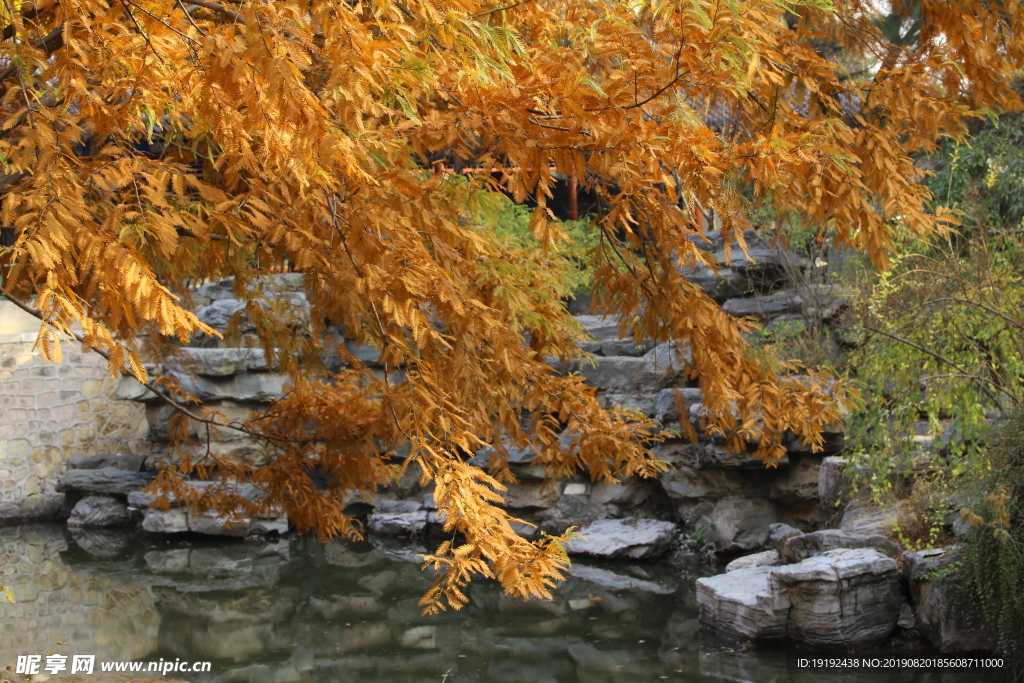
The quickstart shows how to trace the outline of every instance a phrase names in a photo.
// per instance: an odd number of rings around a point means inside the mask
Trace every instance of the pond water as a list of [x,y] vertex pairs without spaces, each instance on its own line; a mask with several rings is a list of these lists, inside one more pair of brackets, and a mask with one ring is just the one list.
[[[505,597],[493,582],[477,580],[470,587],[471,604],[460,611],[425,618],[416,602],[432,582],[416,556],[428,548],[410,543],[317,543],[300,537],[261,542],[166,538],[106,532],[74,532],[56,524],[1,528],[0,584],[11,589],[15,602],[0,608],[0,669],[26,654],[95,654],[98,661],[211,661],[210,673],[180,675],[193,683],[392,682],[573,682],[708,681],[888,683],[917,681],[957,683],[987,680],[981,673],[852,670],[825,672],[798,669],[796,660],[810,653],[778,647],[741,648],[710,636],[698,628],[694,580],[712,568],[688,570],[657,563],[574,564],[552,601],[522,602]],[[910,649],[900,654],[928,654]]]

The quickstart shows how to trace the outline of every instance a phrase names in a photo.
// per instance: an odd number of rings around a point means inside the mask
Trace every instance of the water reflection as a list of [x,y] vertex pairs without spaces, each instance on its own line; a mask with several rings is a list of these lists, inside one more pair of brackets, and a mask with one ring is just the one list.
[[796,670],[790,653],[776,649],[741,649],[699,633],[693,574],[659,564],[576,564],[552,601],[521,602],[504,596],[492,582],[477,581],[470,587],[471,605],[461,611],[424,618],[417,603],[432,579],[420,569],[417,554],[428,550],[408,543],[318,544],[301,538],[267,542],[176,540],[99,532],[71,536],[62,526],[37,526],[0,530],[4,551],[0,584],[13,587],[17,604],[5,605],[0,624],[0,669],[21,654],[60,652],[96,653],[99,660],[152,659],[213,660],[212,673],[192,676],[192,683],[386,682],[442,681],[446,683],[523,681],[554,682],[721,681],[882,683],[886,681],[980,681],[977,675],[867,671],[830,673]]

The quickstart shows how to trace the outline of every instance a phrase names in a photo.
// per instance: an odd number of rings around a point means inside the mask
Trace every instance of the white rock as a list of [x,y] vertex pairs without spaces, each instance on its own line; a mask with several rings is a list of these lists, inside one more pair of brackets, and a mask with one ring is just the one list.
[[812,646],[853,648],[880,644],[890,636],[899,617],[902,602],[897,563],[874,548],[833,550],[795,564],[771,569],[771,584],[776,593],[785,593],[791,605],[787,627],[790,638]]
[[144,510],[144,519],[142,525],[144,530],[154,533],[183,533],[189,531],[188,521],[186,513],[183,509],[172,508],[166,511],[151,509]]
[[609,519],[597,521],[579,530],[584,538],[574,539],[567,547],[569,554],[586,555],[608,558],[625,557],[636,559],[657,557],[664,553],[675,534],[676,528],[672,522],[649,519],[630,518],[618,520]]
[[750,641],[767,641],[786,638],[790,604],[785,592],[775,592],[771,577],[772,567],[749,567],[712,577],[701,578],[697,582],[697,598],[701,626],[728,638]]
[[752,567],[769,567],[778,566],[781,562],[778,552],[774,550],[765,551],[738,558],[730,562],[724,570],[728,573]]
[[390,536],[418,536],[424,533],[428,520],[428,513],[425,509],[412,512],[377,512],[371,515],[368,521],[367,528],[371,534]]
[[68,527],[89,528],[98,528],[127,525],[129,521],[128,507],[124,500],[106,495],[91,495],[81,498],[72,510],[68,522]]

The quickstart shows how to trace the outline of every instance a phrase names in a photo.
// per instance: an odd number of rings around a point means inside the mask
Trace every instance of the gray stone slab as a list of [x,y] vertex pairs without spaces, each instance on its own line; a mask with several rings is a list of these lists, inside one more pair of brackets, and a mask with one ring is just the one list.
[[70,470],[61,476],[56,488],[58,492],[77,491],[88,493],[126,495],[132,491],[143,488],[153,481],[155,474],[147,472],[133,472],[113,467],[105,467],[100,469],[90,470]]

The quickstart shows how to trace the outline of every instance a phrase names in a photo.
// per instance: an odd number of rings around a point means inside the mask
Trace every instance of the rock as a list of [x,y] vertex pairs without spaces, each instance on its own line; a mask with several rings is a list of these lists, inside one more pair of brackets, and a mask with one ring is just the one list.
[[728,299],[722,306],[722,310],[727,314],[738,317],[753,317],[763,320],[768,320],[786,313],[800,313],[804,305],[801,298],[794,290],[784,290],[768,295],[753,297]]
[[783,557],[785,544],[787,540],[796,536],[801,536],[803,532],[787,524],[781,523],[776,523],[769,526],[769,535],[765,545],[776,552],[780,559]]
[[612,317],[608,317],[595,315],[580,315],[574,317],[577,323],[579,323],[595,341],[614,341],[619,340],[619,325],[618,320]]
[[[197,400],[204,402],[226,400],[241,402],[259,402],[275,400],[283,397],[289,380],[285,375],[267,372],[245,373],[224,377],[191,376],[179,371],[170,371],[165,374],[170,378],[177,380],[182,390],[195,396]],[[118,386],[117,399],[143,402],[153,402],[162,400],[132,377],[122,376]]]
[[111,455],[97,455],[91,456],[75,455],[70,457],[67,462],[67,469],[97,470],[110,467],[131,472],[138,472],[142,470],[147,456],[138,455],[109,454]]
[[677,395],[681,401],[688,416],[690,406],[700,403],[703,395],[701,390],[697,388],[670,388],[659,391],[655,408],[655,418],[662,423],[677,422],[681,418],[678,408]]
[[899,617],[897,621],[897,626],[905,630],[917,629],[917,619],[913,608],[908,602],[903,602],[900,609]]
[[[168,443],[171,439],[171,422],[179,413],[172,405],[161,403],[147,403],[145,407],[146,417],[149,428],[149,440]],[[219,415],[218,419],[226,423],[243,423],[252,417],[255,412],[262,412],[266,405],[254,404],[242,404],[229,400],[207,402],[204,406],[215,410]],[[225,442],[244,441],[257,446],[250,436],[236,429],[209,427],[209,433],[212,440],[211,447],[227,448]],[[205,442],[208,426],[181,415],[186,436],[195,439],[200,438]],[[208,349],[216,351],[220,349]]]
[[[507,458],[508,465],[527,465],[531,463],[536,459],[537,455],[536,451],[531,447],[522,448],[514,446],[506,446]],[[492,458],[496,457],[497,452],[495,448],[488,446],[477,451],[474,458],[469,461],[473,465],[486,469],[490,466]]]
[[[420,500],[375,500],[372,503],[374,507],[374,514],[385,513],[411,513],[420,511],[425,509],[425,504]],[[436,509],[436,503],[433,508]]]
[[[256,502],[262,494],[261,490],[248,483],[234,483],[228,480],[191,480],[186,483],[195,488],[200,495],[209,495],[215,492],[220,491],[239,496],[250,502]],[[143,508],[150,507],[161,495],[140,491],[131,491],[128,495],[128,504],[134,506]],[[180,505],[180,501],[174,495],[168,495],[168,500],[172,506]]]
[[425,532],[428,519],[428,513],[425,509],[412,512],[376,512],[370,516],[367,525],[368,533],[387,536],[421,536]]
[[668,383],[669,379],[665,368],[659,368],[652,362],[643,358],[620,356],[618,357],[600,357],[596,366],[584,364],[578,370],[590,385],[611,393],[655,393]]
[[670,498],[675,501],[684,501],[696,499],[715,499],[744,494],[745,479],[734,472],[709,469],[705,470],[684,466],[678,466],[659,475],[662,486]]
[[130,517],[127,503],[122,499],[107,495],[88,495],[78,501],[72,510],[68,522],[68,527],[87,528],[98,528],[122,526],[130,524]]
[[712,510],[700,516],[694,523],[695,530],[703,530],[704,537],[715,544],[719,550],[739,551],[756,549],[762,546],[769,536],[769,527],[778,520],[774,506],[766,500],[733,498],[718,501]]
[[234,316],[245,309],[246,305],[244,301],[233,299],[216,299],[196,313],[201,322],[215,329],[223,334],[227,329]]
[[600,355],[607,356],[642,356],[648,351],[648,347],[643,345],[638,345],[633,341],[628,338],[623,340],[606,340],[599,343]]
[[221,300],[234,298],[233,287],[235,279],[233,277],[226,278],[214,283],[207,283],[200,286],[197,291],[198,295],[212,302]]
[[566,547],[569,554],[609,558],[627,557],[633,559],[643,559],[659,557],[666,551],[676,532],[676,526],[670,522],[632,517],[619,520],[599,520],[581,529],[582,538],[575,539]]
[[655,368],[675,374],[680,373],[688,365],[692,363],[692,353],[687,342],[680,340],[670,340],[657,345],[643,355],[644,359],[654,364]]
[[633,514],[659,492],[652,487],[652,483],[632,478],[612,483],[586,483],[582,481],[570,481],[565,483],[561,493],[550,507],[536,511],[530,521],[538,524],[540,530],[550,533],[560,533],[570,526],[583,527],[598,520],[622,518]]
[[850,478],[845,473],[845,469],[848,463],[847,459],[839,456],[830,456],[823,459],[818,471],[818,496],[823,503],[834,505],[850,492],[852,485]]
[[986,623],[976,606],[956,594],[957,589],[954,566],[961,560],[961,551],[958,545],[915,553],[904,552],[902,556],[903,567],[915,608],[916,626],[922,637],[938,650],[947,653],[994,652],[996,643],[990,634]]
[[205,535],[235,537],[260,536],[270,534],[285,534],[288,530],[288,519],[286,514],[275,515],[264,518],[253,518],[242,515],[233,518],[210,510],[197,514],[182,508],[173,507],[166,511],[150,508],[144,509],[143,529],[155,533],[180,533],[191,532]]
[[601,404],[605,409],[620,408],[624,410],[630,410],[639,412],[648,417],[654,417],[656,410],[656,405],[658,397],[656,394],[635,394],[607,393],[598,398]]
[[552,482],[539,482],[535,481],[515,484],[506,484],[506,491],[498,493],[504,498],[503,507],[520,508],[546,508],[554,504],[559,495],[557,486]]
[[[692,443],[687,440],[674,440],[656,446],[653,451],[659,459],[677,466],[684,465],[699,469],[740,469],[765,470],[765,462],[748,451],[734,452],[716,443]],[[784,455],[776,464],[781,467],[789,464],[789,457]]]
[[725,569],[726,573],[732,572],[752,567],[771,567],[781,565],[781,559],[777,550],[768,550],[738,558],[729,563]]
[[130,471],[113,467],[104,467],[99,469],[90,470],[80,469],[67,471],[59,480],[56,488],[57,492],[78,491],[89,493],[125,495],[134,490],[141,489],[153,481],[156,475],[146,472]]
[[676,589],[648,580],[640,579],[597,567],[574,563],[567,570],[568,575],[600,586],[611,590],[620,591],[636,590],[643,592],[665,595],[674,593]]
[[895,557],[899,555],[901,550],[899,546],[880,535],[871,535],[853,534],[841,530],[829,529],[787,538],[782,544],[781,554],[784,560],[790,562],[799,562],[805,559],[824,554],[835,549],[854,549],[867,548],[877,550],[880,554],[890,557]]
[[833,550],[798,563],[770,569],[773,584],[777,591],[784,590],[791,605],[786,629],[790,638],[814,647],[851,649],[879,645],[891,635],[898,619],[902,602],[897,565],[894,560],[871,548]]
[[144,517],[142,525],[144,530],[154,533],[183,533],[189,531],[188,520],[185,510],[173,508],[167,511],[152,509],[147,509],[143,511]]
[[260,348],[196,348],[184,347],[177,350],[178,356],[175,357],[175,366],[186,372],[209,377],[221,377],[234,375],[249,371],[266,371],[274,369],[267,361],[264,350]]
[[785,504],[797,504],[818,501],[819,464],[816,458],[810,457],[801,457],[788,467],[778,469],[779,475],[771,483],[769,487],[769,497]]
[[735,297],[740,297],[750,291],[753,285],[748,277],[741,271],[728,268],[720,268],[717,272],[705,266],[699,266],[695,268],[680,267],[679,271],[689,280],[700,287],[712,298],[719,302]]
[[741,569],[716,576],[697,579],[696,597],[699,608],[700,626],[724,637],[737,640],[758,642],[780,640],[786,637],[790,605],[786,594],[775,592],[771,577],[772,568],[760,566]]
[[350,355],[364,364],[369,367],[382,368],[383,366],[380,362],[381,348],[367,344],[360,344],[352,340],[348,340],[345,344],[346,349]]
[[249,517],[243,516],[233,519],[210,510],[200,514],[188,513],[188,530],[194,533],[217,536],[240,537],[251,535],[250,528],[252,521]]
[[855,534],[866,535],[885,535],[889,533],[897,520],[898,506],[878,506],[867,503],[854,502],[848,505],[844,512],[840,526],[842,530]]
[[[309,304],[304,294],[297,292],[277,291],[264,298],[256,299],[257,304],[268,311],[272,311],[278,315],[282,322],[295,326],[305,327],[308,323]],[[196,314],[200,321],[225,334],[231,322],[237,315],[240,322],[245,319],[244,310],[247,305],[245,301],[238,299],[219,299],[200,309]]]

